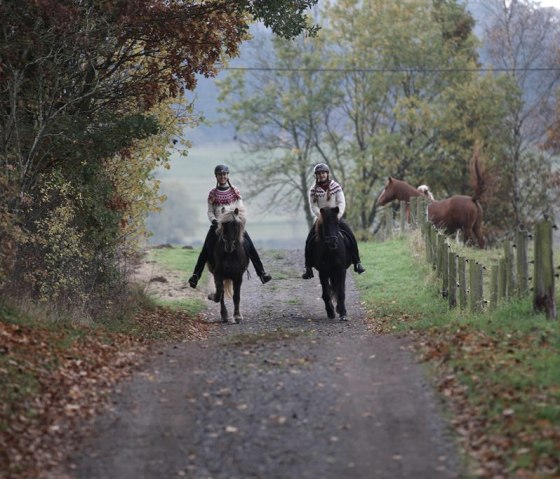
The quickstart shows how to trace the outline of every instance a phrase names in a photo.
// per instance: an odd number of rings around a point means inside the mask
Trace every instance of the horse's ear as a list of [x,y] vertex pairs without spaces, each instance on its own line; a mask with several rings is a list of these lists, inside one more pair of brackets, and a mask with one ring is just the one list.
[[388,183],[390,183],[394,180],[393,179],[390,175],[388,178]]

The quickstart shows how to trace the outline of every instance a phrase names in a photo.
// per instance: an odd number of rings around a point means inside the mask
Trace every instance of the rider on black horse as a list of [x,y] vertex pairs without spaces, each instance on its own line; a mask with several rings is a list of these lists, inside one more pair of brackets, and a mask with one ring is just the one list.
[[[192,275],[188,280],[189,284],[192,288],[196,288],[198,281],[202,274],[205,265],[210,255],[217,240],[216,230],[218,221],[217,220],[218,213],[224,206],[231,209],[244,207],[239,189],[232,185],[229,180],[229,168],[225,165],[216,165],[214,172],[217,183],[215,188],[211,189],[208,195],[208,217],[211,224],[197,262]],[[244,237],[244,243],[245,249],[253,265],[258,276],[263,284],[273,279],[264,269],[263,265],[251,239],[245,230]]]
[[[324,207],[334,207],[338,206],[339,210],[338,216],[341,232],[347,236],[350,241],[352,262],[354,265],[354,271],[360,274],[366,271],[361,262],[357,242],[355,237],[350,227],[342,218],[346,205],[344,193],[341,186],[336,182],[329,178],[330,171],[328,165],[321,163],[315,166],[314,171],[316,182],[309,190],[308,197],[311,212],[315,218],[315,223],[320,215],[320,209]],[[305,271],[302,276],[303,279],[309,279],[314,276],[312,268],[312,254],[311,247],[316,235],[314,224],[308,234],[305,246]]]

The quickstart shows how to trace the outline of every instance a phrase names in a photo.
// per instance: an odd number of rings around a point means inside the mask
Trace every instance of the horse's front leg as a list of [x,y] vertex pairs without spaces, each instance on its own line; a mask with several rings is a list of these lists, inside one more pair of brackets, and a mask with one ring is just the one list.
[[209,293],[208,295],[208,299],[217,303],[222,301],[224,294],[224,289],[223,280],[220,276],[215,274],[214,276],[215,292],[213,293]]
[[242,275],[233,281],[233,292],[234,314],[234,321],[238,324],[244,318],[240,312],[240,293],[242,282]]
[[346,268],[339,273],[335,275],[335,280],[336,302],[337,300],[336,310],[339,315],[340,321],[347,321],[347,311],[345,305],[345,288],[346,272]]
[[328,274],[320,271],[319,275],[322,288],[322,298],[325,304],[325,308],[327,313],[328,318],[331,319],[335,318],[335,312],[331,297],[331,291],[329,283],[329,279]]
[[222,322],[227,324],[230,320],[228,312],[225,301],[225,294],[222,293],[220,304],[220,309]]

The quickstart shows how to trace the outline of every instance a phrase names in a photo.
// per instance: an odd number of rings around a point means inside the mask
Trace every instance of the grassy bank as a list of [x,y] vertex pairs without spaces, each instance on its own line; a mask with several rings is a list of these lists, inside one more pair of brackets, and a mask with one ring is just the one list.
[[439,297],[438,286],[430,267],[424,260],[421,240],[416,235],[380,243],[361,244],[362,259],[369,273],[357,280],[373,328],[379,332],[399,332],[413,335],[422,357],[429,364],[439,391],[447,400],[457,435],[470,460],[470,471],[476,477],[558,477],[560,473],[560,345],[560,325],[558,321],[547,321],[543,315],[534,315],[530,299],[507,302],[492,313],[474,315],[456,310],[450,311],[445,301]]

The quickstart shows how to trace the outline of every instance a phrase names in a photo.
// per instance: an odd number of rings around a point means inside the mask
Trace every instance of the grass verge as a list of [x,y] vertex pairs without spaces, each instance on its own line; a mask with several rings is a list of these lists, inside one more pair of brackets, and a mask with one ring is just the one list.
[[560,322],[546,320],[544,315],[532,313],[531,298],[503,303],[495,312],[475,315],[462,311],[448,309],[447,303],[439,297],[438,286],[430,267],[424,260],[419,238],[413,235],[380,243],[365,243],[360,245],[363,262],[369,273],[357,279],[372,328],[379,333],[394,332],[408,333],[414,336],[422,358],[431,365],[438,390],[446,400],[453,415],[451,420],[462,446],[471,460],[469,468],[471,474],[478,477],[560,477],[560,343]]

